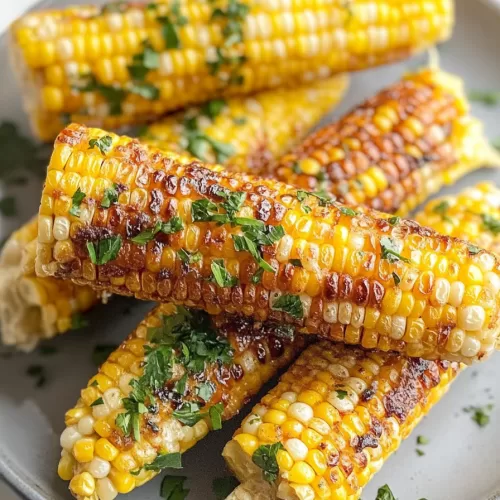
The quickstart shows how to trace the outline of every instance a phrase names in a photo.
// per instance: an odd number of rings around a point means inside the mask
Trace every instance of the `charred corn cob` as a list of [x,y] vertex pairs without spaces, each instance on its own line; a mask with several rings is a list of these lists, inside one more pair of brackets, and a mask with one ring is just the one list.
[[500,189],[490,183],[481,183],[473,187],[466,189],[458,194],[439,198],[428,203],[424,210],[416,215],[416,220],[444,234],[460,238],[486,249],[500,256]]
[[417,2],[320,0],[313,3],[307,0],[293,2],[250,0],[228,0],[212,2],[182,0],[177,2],[139,3],[111,3],[103,7],[86,6],[30,13],[16,22],[11,28],[12,60],[25,90],[25,106],[31,117],[35,133],[48,141],[55,137],[69,116],[71,120],[108,128],[150,120],[172,110],[220,96],[241,95],[268,88],[297,84],[334,73],[361,69],[401,59],[449,37],[453,22],[453,0],[430,0]]
[[293,339],[293,330],[269,324],[255,324],[249,319],[238,317],[210,317],[204,312],[193,312],[170,305],[160,305],[154,309],[121,346],[113,353],[89,382],[75,407],[66,413],[66,427],[61,436],[62,454],[58,469],[59,477],[70,482],[70,489],[75,498],[89,500],[112,500],[119,493],[127,493],[149,480],[165,467],[180,467],[180,454],[193,446],[211,430],[221,429],[221,422],[237,414],[248,398],[259,390],[265,382],[290,361],[304,344],[301,337]]
[[471,116],[461,80],[454,76],[435,69],[427,69],[406,77],[401,81],[370,99],[337,122],[318,130],[278,162],[272,173],[277,179],[307,190],[323,190],[350,204],[368,206],[377,210],[405,215],[444,185],[452,183],[471,170],[490,164],[500,165],[499,156],[489,145],[483,134],[482,124]]
[[348,81],[347,75],[341,75],[291,89],[281,89],[263,92],[247,98],[233,98],[227,101],[219,100],[210,101],[202,107],[175,114],[162,121],[147,128],[141,135],[144,142],[163,150],[190,154],[202,160],[212,163],[223,163],[232,171],[247,171],[255,175],[261,171],[265,171],[270,163],[284,154],[329,110],[340,101],[347,87]]
[[[228,101],[211,101],[202,108],[174,115],[148,128],[143,134],[145,142],[165,150],[176,151],[203,156],[205,147],[213,141],[215,145],[207,149],[206,158],[213,163],[218,158],[229,170],[245,170],[260,171],[266,168],[267,163],[280,156],[335,104],[339,101],[348,85],[347,75],[340,75],[291,90],[277,90],[260,93],[248,98],[234,98]],[[95,301],[95,294],[87,287],[79,288],[60,280],[36,278],[34,274],[37,223],[34,219],[13,235],[0,258],[0,325],[4,343],[15,344],[24,349],[32,349],[39,340],[67,330],[76,321],[70,321],[68,316],[88,309]]]
[[395,353],[369,353],[362,350],[322,341],[308,348],[274,388],[253,408],[224,450],[223,454],[229,466],[241,482],[252,481],[244,487],[248,496],[237,490],[228,499],[257,498],[292,500],[313,500],[318,499],[355,500],[359,498],[365,485],[430,409],[446,391],[459,368],[458,363],[426,361],[418,358],[407,358]]
[[35,273],[35,265],[37,230],[37,218],[35,217],[10,236],[0,254],[0,328],[3,344],[16,345],[25,350],[31,350],[39,340],[50,337],[81,325],[80,316],[98,301],[97,293],[87,286],[79,287],[68,281],[62,282],[53,278],[38,278]]
[[368,211],[362,213],[331,200],[271,180],[226,172],[216,165],[207,170],[201,163],[141,145],[138,141],[74,124],[59,134],[49,166],[40,207],[36,268],[38,276],[53,275],[110,292],[163,302],[173,302],[204,309],[210,313],[236,312],[262,320],[271,319],[298,324],[304,333],[319,333],[328,338],[369,348],[399,351],[411,356],[460,360],[470,363],[492,352],[500,330],[500,263],[492,253],[475,249],[464,241],[440,235],[413,222]]

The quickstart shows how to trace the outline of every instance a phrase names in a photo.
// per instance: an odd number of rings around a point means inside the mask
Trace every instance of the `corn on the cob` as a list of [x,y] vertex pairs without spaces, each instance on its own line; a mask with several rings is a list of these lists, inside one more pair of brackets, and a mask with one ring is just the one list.
[[[327,338],[384,350],[395,350],[413,356],[462,360],[469,363],[491,354],[500,331],[500,262],[490,252],[477,250],[461,240],[445,237],[414,222],[394,218],[386,219],[376,212],[359,213],[353,209],[269,179],[225,172],[219,165],[206,168],[198,162],[141,145],[138,141],[74,124],[60,133],[50,162],[40,208],[36,268],[38,276],[52,275],[118,294],[202,308],[214,315],[222,311],[254,316],[258,320],[272,319],[299,324],[306,333],[319,333]],[[79,217],[68,211],[78,204]],[[108,203],[111,191],[115,203]]]
[[[268,499],[299,500],[333,499],[338,500],[357,500],[366,484],[430,409],[446,391],[459,368],[458,363],[427,361],[417,358],[407,358],[395,353],[368,353],[357,348],[342,346],[322,341],[308,348],[274,388],[252,410],[225,448],[223,453],[229,466],[240,481],[254,480],[247,488],[256,491],[265,491],[267,482]],[[229,499],[254,498],[252,492],[247,496],[234,493]]]
[[40,340],[79,326],[79,316],[92,307],[98,300],[97,293],[90,288],[77,286],[69,281],[62,282],[53,278],[38,278],[35,273],[35,264],[37,229],[37,218],[35,217],[10,236],[0,254],[0,328],[3,344],[16,345],[24,350],[32,350]]
[[293,338],[293,330],[269,324],[258,325],[247,319],[239,317],[209,317],[206,313],[183,310],[166,303],[155,308],[124,343],[112,354],[82,392],[77,405],[66,413],[66,427],[61,436],[62,454],[58,469],[61,478],[70,482],[70,489],[75,498],[89,500],[112,500],[119,493],[127,493],[154,477],[162,467],[168,467],[166,460],[180,461],[179,454],[192,447],[212,429],[218,430],[222,422],[237,414],[248,398],[254,394],[282,367],[289,363],[304,345],[302,337]]
[[454,20],[453,0],[430,0],[417,2],[320,0],[312,3],[308,0],[290,2],[253,0],[224,0],[213,2],[182,0],[178,2],[138,3],[119,2],[102,7],[86,6],[30,13],[13,24],[11,31],[13,63],[25,88],[25,106],[32,119],[34,131],[43,139],[50,140],[58,133],[69,114],[71,120],[108,128],[150,120],[172,110],[220,96],[241,95],[268,88],[291,85],[340,72],[362,69],[400,59],[449,37]]
[[422,224],[427,225],[441,233],[466,240],[497,255],[500,255],[500,189],[490,183],[480,183],[474,187],[468,188],[456,195],[441,197],[430,202],[426,205],[425,209],[416,215],[415,219]]
[[210,101],[202,107],[175,114],[147,128],[141,135],[142,141],[163,150],[190,154],[210,163],[223,163],[231,171],[249,172],[255,175],[268,169],[269,164],[287,152],[329,110],[340,101],[348,85],[348,75],[341,75],[291,89],[280,89],[263,92],[247,98],[232,98],[226,102],[219,100]]
[[[234,98],[228,101],[211,101],[200,109],[177,114],[149,127],[143,134],[145,142],[165,150],[184,151],[179,145],[186,139],[186,154],[200,154],[200,141],[205,147],[213,140],[217,145],[207,152],[207,159],[214,162],[218,158],[229,169],[234,171],[248,168],[253,171],[261,171],[266,168],[267,163],[280,156],[332,107],[339,101],[346,89],[348,82],[348,75],[340,75],[291,90],[277,90],[260,93],[248,98]],[[81,289],[61,280],[35,278],[34,274],[37,228],[37,221],[33,220],[26,224],[10,238],[0,258],[0,329],[5,343],[17,345],[23,349],[32,349],[41,338],[48,338],[71,327],[70,315],[87,310],[95,301],[95,294],[87,286]],[[227,152],[227,159],[214,153]]]
[[410,75],[367,101],[337,122],[321,129],[311,135],[275,166],[272,173],[277,179],[307,190],[324,190],[349,204],[366,206],[389,213],[397,213],[404,216],[430,195],[438,191],[443,185],[452,183],[468,172],[488,164],[500,165],[499,155],[489,145],[480,122],[469,115],[469,108],[460,78],[435,69],[427,69]]

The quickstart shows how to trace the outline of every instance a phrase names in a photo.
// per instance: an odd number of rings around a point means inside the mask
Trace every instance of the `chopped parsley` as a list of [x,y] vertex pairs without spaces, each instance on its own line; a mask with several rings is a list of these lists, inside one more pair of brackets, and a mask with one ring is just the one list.
[[213,120],[220,115],[223,110],[227,107],[226,101],[222,99],[214,99],[209,101],[202,106],[200,110],[201,114]]
[[359,215],[360,212],[348,207],[340,206],[339,208],[341,213],[344,215],[352,217]]
[[386,484],[378,489],[377,496],[375,500],[397,500],[393,493],[392,492],[389,486]]
[[49,356],[57,353],[58,352],[57,348],[51,345],[43,344],[39,346],[38,350],[41,356]]
[[77,312],[78,313],[73,313],[71,317],[71,328],[72,330],[76,330],[84,328],[88,326],[89,326],[89,322],[87,318],[82,314]]
[[160,494],[161,498],[168,500],[184,500],[188,497],[189,489],[185,489],[184,484],[188,477],[182,476],[165,476],[161,483]]
[[7,197],[0,199],[0,213],[4,216],[8,217],[15,216],[17,213],[16,200],[15,198],[11,196],[7,196]]
[[191,253],[184,249],[182,249],[177,252],[177,254],[183,263],[189,265],[197,263],[201,260],[202,256],[201,252],[198,251],[194,253]]
[[336,391],[337,397],[339,400],[343,400],[344,399],[348,396],[348,392],[346,390],[338,389]]
[[206,402],[210,401],[211,398],[214,393],[215,389],[214,384],[210,382],[203,382],[196,388],[196,392],[198,396]]
[[394,263],[398,261],[402,261],[406,263],[411,263],[411,260],[403,256],[398,252],[394,242],[391,238],[383,236],[380,241],[381,249],[381,259],[387,260],[391,263]]
[[224,163],[237,152],[232,144],[219,141],[211,137],[198,129],[193,130],[186,130],[181,140],[181,144],[183,148],[195,157],[203,161],[208,161],[207,155],[210,150],[214,154],[217,163]]
[[247,118],[243,116],[233,117],[233,123],[236,125],[241,126],[247,123]]
[[101,201],[101,207],[104,208],[110,208],[111,205],[117,203],[119,194],[118,192],[118,188],[117,184],[113,184],[113,186],[109,188],[106,188],[104,191],[103,197]]
[[278,451],[284,449],[281,442],[268,445],[262,445],[253,453],[252,458],[253,463],[263,470],[263,478],[270,483],[274,483],[278,477],[279,469],[277,461],[277,455]]
[[482,249],[476,246],[471,244],[467,244],[467,246],[468,250],[471,255],[475,255],[479,253],[481,250]]
[[482,214],[480,215],[482,220],[484,229],[489,231],[495,235],[496,235],[500,234],[500,219],[498,219],[494,217],[489,214]]
[[471,418],[478,426],[482,428],[489,424],[490,420],[490,415],[489,415],[493,408],[493,404],[489,404],[483,407],[475,406],[471,406],[464,408],[464,412],[472,414]]
[[81,212],[80,209],[81,204],[86,196],[86,194],[78,187],[77,191],[73,194],[72,199],[72,205],[68,212],[75,217],[79,217]]
[[450,209],[450,204],[448,200],[443,200],[434,207],[433,206],[432,212],[437,214],[441,216],[442,220],[446,221],[447,222],[453,222],[453,221],[447,214],[449,207]]
[[104,363],[112,352],[118,348],[118,345],[114,344],[98,344],[94,346],[92,354],[92,362],[97,368]]
[[104,402],[102,396],[91,403],[90,407],[92,407],[104,404]]
[[395,272],[392,272],[392,274],[394,281],[395,285],[398,286],[400,284],[401,280],[400,276]]
[[122,244],[122,239],[120,235],[108,237],[96,242],[87,242],[86,246],[91,262],[96,265],[103,265],[117,258]]
[[417,444],[420,445],[426,445],[430,443],[430,439],[424,436],[420,435],[417,437]]
[[399,225],[401,218],[397,216],[393,216],[395,217],[389,217],[391,218],[387,219],[388,223],[393,226]]
[[214,259],[211,264],[212,277],[219,287],[232,287],[238,283],[238,279],[230,274],[225,267],[223,259]]
[[295,267],[303,267],[303,266],[300,259],[290,259],[289,263]]
[[134,80],[143,81],[148,73],[152,70],[158,69],[160,64],[159,54],[155,51],[149,42],[145,41],[143,44],[143,52],[133,55],[132,64],[127,68],[131,76]]
[[169,234],[173,234],[182,231],[183,227],[182,219],[176,215],[166,222],[158,221],[156,223],[153,227],[140,232],[140,233],[131,239],[131,241],[137,244],[143,245],[153,240],[158,233]]
[[[312,192],[301,190],[297,190],[296,195],[299,202],[303,202],[310,196],[317,198],[319,206],[324,207],[331,205],[335,202],[335,198],[324,191]],[[356,212],[348,207],[339,206],[339,210],[346,215],[351,215],[351,212]],[[357,212],[353,214],[354,216]]]
[[97,138],[90,139],[89,144],[89,148],[87,149],[93,149],[96,147],[100,150],[103,155],[105,155],[111,150],[112,146],[112,137],[108,135],[104,136],[96,139]]
[[299,296],[290,294],[284,294],[277,298],[272,305],[272,309],[284,312],[288,314],[297,319],[302,319],[304,315],[303,305],[301,300]]
[[212,490],[214,494],[216,500],[225,500],[229,495],[239,484],[238,480],[231,476],[226,476],[228,477],[215,478],[212,483]]
[[107,85],[97,82],[96,77],[92,74],[82,75],[83,82],[83,86],[74,86],[74,90],[85,93],[86,92],[97,92],[105,99],[109,107],[109,112],[111,116],[116,116],[122,114],[122,104],[126,97],[127,93],[124,89],[111,85]]
[[27,367],[26,374],[35,380],[35,388],[39,388],[46,384],[46,374],[45,369],[42,365],[34,364]]
[[468,96],[471,101],[480,103],[491,107],[495,106],[500,105],[500,91],[490,91],[476,90],[472,90],[468,92]]
[[415,450],[418,456],[424,456],[425,454],[426,453],[422,450],[417,448],[416,450]]
[[156,19],[162,26],[162,34],[167,49],[175,49],[180,48],[181,44],[177,28],[186,25],[188,22],[188,18],[181,13],[180,4],[180,0],[174,0],[171,5],[169,15],[167,16],[161,16]]
[[261,283],[264,270],[262,267],[259,267],[256,272],[252,275],[251,279],[251,283],[253,284],[257,284]]
[[181,453],[175,452],[177,453],[159,454],[154,460],[154,461],[144,466],[144,469],[148,471],[159,471],[166,468],[173,468],[178,469],[182,468],[182,462]]
[[214,329],[209,315],[199,311],[193,313],[179,306],[175,315],[163,316],[161,326],[148,329],[147,338],[150,343],[143,348],[145,353],[143,374],[140,378],[134,379],[130,382],[132,390],[128,397],[121,400],[126,411],[117,416],[116,423],[125,436],[132,435],[136,441],[140,438],[140,416],[156,406],[156,396],[173,377],[175,365],[182,365],[186,374],[172,386],[183,403],[174,410],[173,417],[186,425],[192,426],[205,417],[210,417],[213,429],[220,429],[223,404],[218,402],[207,411],[203,410],[206,403],[205,398],[210,398],[215,389],[210,383],[199,384],[198,400],[182,400],[189,374],[195,375],[203,372],[208,364],[229,364],[233,358],[233,352],[230,345],[225,338],[220,338]]
[[160,92],[159,88],[154,85],[150,83],[144,82],[133,82],[129,88],[129,93],[137,95],[147,100],[157,100],[160,96]]

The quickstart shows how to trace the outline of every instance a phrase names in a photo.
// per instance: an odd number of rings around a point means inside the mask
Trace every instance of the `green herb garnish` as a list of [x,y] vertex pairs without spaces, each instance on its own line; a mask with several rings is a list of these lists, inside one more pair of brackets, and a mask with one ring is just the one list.
[[443,220],[449,222],[453,222],[453,221],[447,214],[448,209],[450,208],[450,204],[448,200],[443,200],[435,206],[432,210],[432,212],[437,214],[441,216]]
[[337,388],[336,392],[338,399],[341,400],[345,399],[348,395],[348,392],[346,390],[338,389]]
[[202,257],[202,253],[198,251],[194,253],[191,253],[184,249],[182,249],[177,252],[177,254],[183,263],[189,265],[194,264],[200,261]]
[[26,374],[34,379],[35,379],[35,388],[39,388],[46,384],[46,374],[45,369],[42,365],[34,364],[27,367]]
[[380,241],[381,249],[381,259],[387,260],[391,263],[394,263],[398,261],[402,261],[406,263],[411,263],[411,260],[403,256],[398,252],[394,242],[391,238],[383,236]]
[[100,138],[95,139],[90,139],[89,144],[89,148],[87,149],[93,149],[96,147],[100,150],[103,155],[105,155],[111,150],[112,146],[112,137],[108,135],[107,135]]
[[389,486],[387,484],[378,489],[377,496],[375,500],[397,500],[391,490]]
[[92,363],[97,367],[103,364],[107,359],[112,352],[118,348],[118,345],[114,344],[98,344],[94,346],[92,354]]
[[289,263],[295,267],[299,267],[302,268],[303,266],[300,259],[290,259]]
[[359,215],[360,212],[357,212],[357,211],[353,209],[348,207],[340,206],[340,212],[344,215],[352,217]]
[[148,73],[152,70],[158,69],[160,64],[160,60],[158,52],[156,52],[148,41],[143,42],[143,52],[133,55],[132,64],[127,67],[130,74],[133,79],[139,81],[143,81]]
[[230,287],[234,286],[238,283],[238,279],[230,274],[225,267],[223,259],[216,259],[211,262],[212,277],[219,287]]
[[166,468],[173,468],[178,469],[182,468],[182,459],[180,453],[176,452],[177,453],[159,454],[154,460],[154,461],[144,466],[144,470],[159,471]]
[[88,320],[83,314],[79,313],[73,313],[71,317],[71,328],[72,330],[76,330],[84,328],[90,325]]
[[77,191],[73,194],[72,199],[72,205],[68,212],[75,217],[79,217],[81,212],[80,208],[81,204],[86,196],[86,194],[78,187]]
[[226,476],[228,477],[215,478],[212,483],[212,490],[216,499],[217,500],[225,500],[233,490],[237,487],[239,483],[237,479],[231,476]]
[[278,451],[284,449],[281,441],[270,445],[262,445],[252,454],[252,462],[263,470],[264,479],[270,483],[275,482],[278,477],[279,469],[276,456],[277,456]]
[[420,435],[417,437],[417,444],[420,445],[426,445],[430,443],[430,439],[424,436]]
[[103,265],[117,258],[122,244],[122,239],[120,235],[116,235],[94,242],[87,242],[86,246],[91,262],[96,265]]
[[103,197],[101,201],[101,207],[104,208],[108,208],[113,204],[117,203],[118,199],[119,193],[118,194],[117,184],[113,184],[113,186],[109,188],[106,188],[104,191]]
[[401,218],[397,216],[395,216],[387,219],[388,223],[393,226],[399,225]]
[[161,484],[160,493],[161,498],[168,500],[185,500],[190,490],[189,489],[185,489],[184,484],[188,477],[182,476],[165,476]]
[[490,420],[490,416],[489,414],[493,408],[493,404],[489,404],[483,407],[475,406],[471,406],[464,408],[464,412],[468,413],[472,413],[471,419],[480,427],[482,428],[489,424]]
[[284,312],[288,314],[297,319],[302,319],[304,315],[303,305],[301,300],[299,296],[290,294],[284,294],[277,298],[272,305],[272,309]]
[[392,274],[394,281],[395,285],[398,286],[400,284],[401,280],[400,276],[395,272],[392,273]]
[[500,105],[500,91],[488,91],[476,90],[472,90],[468,92],[469,101],[477,102],[491,107],[495,106]]
[[471,244],[467,244],[467,246],[468,250],[471,255],[475,255],[479,253],[481,250],[482,249],[476,246]]
[[491,232],[495,235],[496,235],[500,234],[500,219],[495,218],[489,214],[482,214],[480,215],[482,220],[484,229],[485,229]]
[[92,407],[104,404],[104,402],[102,396],[91,403],[90,407]]

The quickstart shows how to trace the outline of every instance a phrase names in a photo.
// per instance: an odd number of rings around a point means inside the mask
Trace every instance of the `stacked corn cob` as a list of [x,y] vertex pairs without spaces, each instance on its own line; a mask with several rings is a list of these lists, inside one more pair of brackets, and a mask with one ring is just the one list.
[[[278,440],[284,444],[283,449],[275,446],[276,468],[275,473],[279,480],[280,498],[358,499],[362,488],[448,388],[457,371],[457,364],[404,358],[395,354],[364,353],[358,349],[321,342],[308,348],[275,388],[254,408],[225,450],[227,462],[244,483],[229,498],[239,500],[276,498],[276,487],[261,479],[261,470],[250,460],[261,445],[268,452]],[[91,474],[94,470],[74,449],[77,439],[86,439],[78,429],[90,421],[90,404],[102,394],[93,385],[95,380],[106,390],[119,387],[122,397],[128,395],[130,376],[139,377],[143,372],[138,368],[145,359],[142,350],[147,326],[158,326],[158,314],[171,311],[171,306],[160,306],[104,364],[96,377],[91,378],[76,408],[67,412],[65,437],[76,436],[75,441],[67,442],[59,470],[63,479],[69,480],[79,473],[72,483],[77,489],[86,484],[105,484],[107,489],[95,499],[108,500],[107,491],[125,484],[139,486],[143,481],[133,483],[126,474],[111,479],[112,487],[97,473],[93,480],[81,471]],[[416,218],[428,217],[432,227],[442,229],[444,233],[485,242],[485,248],[495,250],[498,240],[489,239],[490,230],[484,227],[478,219],[475,225],[470,217],[470,210],[498,219],[498,191],[490,185],[480,185],[455,197],[446,197],[454,224],[442,226],[442,221],[433,217],[434,201]],[[94,458],[115,459],[120,452],[106,441],[111,428],[116,429],[112,413],[104,424],[99,416],[94,422],[95,433],[89,436],[94,443]],[[142,459],[137,460],[136,442],[130,455],[116,461],[116,467],[126,463],[131,468],[144,464]],[[236,398],[231,400],[231,415],[242,407],[238,391]],[[173,419],[168,415],[161,423],[170,424]],[[293,348],[297,351],[301,340],[297,339]],[[468,219],[457,233],[458,224]],[[157,457],[154,451],[147,460]],[[275,334],[284,331],[274,327]],[[256,373],[266,369],[262,364]],[[222,317],[215,323],[221,325]],[[83,424],[76,424],[79,417]]]
[[87,286],[77,286],[68,281],[62,281],[52,278],[38,278],[35,273],[35,264],[37,229],[37,218],[35,217],[12,235],[7,241],[0,254],[0,328],[3,342],[8,345],[15,345],[24,350],[31,350],[40,340],[79,326],[79,315],[93,306],[98,300],[97,293]]
[[410,3],[389,1],[351,2],[332,0],[283,2],[279,1],[239,0],[204,2],[197,0],[183,0],[178,2],[136,3],[121,2],[103,7],[86,6],[31,13],[13,24],[11,31],[13,64],[25,89],[25,105],[37,135],[46,141],[55,137],[67,119],[108,128],[151,120],[170,110],[223,95],[245,94],[267,88],[290,85],[344,71],[357,70],[400,59],[448,38],[453,22],[453,0],[430,0]]
[[348,84],[348,75],[341,75],[291,89],[281,89],[263,92],[247,98],[233,98],[225,102],[220,100],[210,101],[202,107],[175,114],[149,127],[142,133],[141,138],[144,142],[165,151],[189,154],[209,163],[223,163],[231,171],[248,172],[256,175],[268,168],[269,164],[281,157],[316,123],[341,100]]
[[[203,107],[175,115],[150,127],[143,135],[145,142],[155,145],[163,149],[201,155],[204,150],[199,145],[207,146],[213,143],[215,147],[206,149],[206,160],[215,161],[216,152],[227,152],[227,157],[218,157],[229,170],[242,170],[247,167],[256,170],[264,169],[267,163],[280,156],[332,107],[340,100],[347,86],[348,78],[344,74],[290,90],[277,90],[259,93],[251,98],[234,98],[228,101],[211,101]],[[29,350],[40,340],[68,330],[72,324],[72,315],[84,312],[97,302],[96,294],[87,287],[74,286],[68,281],[39,278],[34,273],[36,248],[37,220],[29,222],[13,234],[0,254],[0,329],[4,342]],[[189,150],[182,150],[181,143]],[[237,121],[244,116],[245,122]]]
[[328,125],[307,137],[305,141],[282,159],[272,170],[272,175],[280,180],[306,190],[323,190],[350,204],[367,206],[390,213],[395,212],[404,216],[444,185],[452,183],[471,170],[490,164],[499,164],[499,157],[484,137],[481,123],[468,114],[468,105],[461,80],[439,70],[427,69],[408,76],[401,81],[376,95],[334,124]]
[[[274,181],[223,172],[221,167],[205,168],[198,162],[141,145],[137,141],[74,124],[62,131],[57,140],[47,174],[39,215],[37,275],[71,278],[76,283],[120,294],[202,308],[212,314],[241,312],[260,320],[271,319],[299,325],[303,333],[316,333],[333,340],[433,359],[444,358],[469,363],[492,352],[499,334],[500,292],[498,284],[500,269],[498,260],[488,251],[474,251],[464,241],[442,236],[411,221],[383,217],[380,213],[362,212]],[[103,207],[102,201],[110,188],[116,190],[116,203]],[[76,200],[81,214],[77,218],[68,211]]]
[[323,341],[308,348],[274,388],[253,408],[224,450],[223,454],[230,468],[241,482],[249,481],[227,498],[233,500],[261,498],[291,500],[310,500],[319,499],[352,500],[359,499],[363,488],[430,409],[445,393],[460,367],[457,363],[426,361],[419,358],[406,358],[394,353],[368,353],[360,349],[337,345]]
[[127,493],[151,479],[165,466],[180,467],[180,454],[193,446],[211,430],[220,430],[222,420],[226,420],[237,414],[247,399],[258,391],[279,369],[289,363],[304,344],[301,338],[293,339],[293,330],[266,324],[257,324],[247,319],[234,317],[210,317],[204,313],[192,312],[169,305],[160,305],[153,310],[121,346],[114,352],[82,391],[77,405],[66,413],[66,427],[61,436],[62,454],[58,469],[61,478],[69,481],[72,494],[78,499],[111,500],[119,493]]

